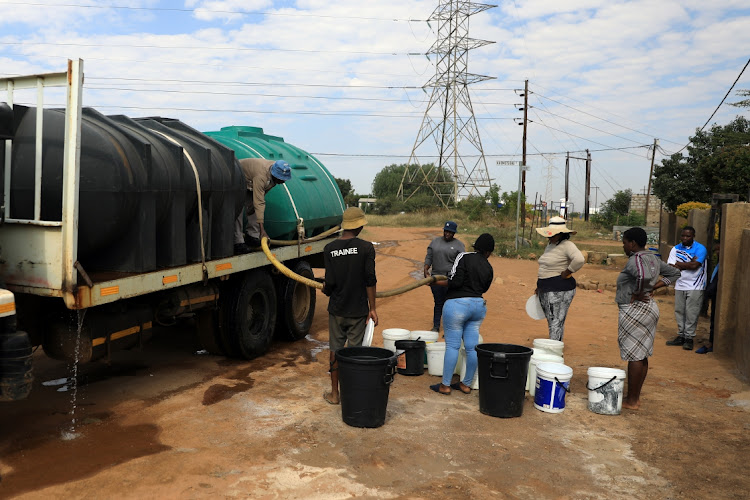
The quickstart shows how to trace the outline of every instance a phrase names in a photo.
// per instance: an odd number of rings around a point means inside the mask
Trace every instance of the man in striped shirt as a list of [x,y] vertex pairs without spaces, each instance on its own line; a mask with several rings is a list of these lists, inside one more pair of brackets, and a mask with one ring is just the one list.
[[676,346],[680,345],[686,350],[692,350],[699,315],[702,305],[704,292],[706,285],[706,268],[705,264],[707,253],[706,247],[695,241],[695,228],[687,226],[681,231],[681,243],[671,249],[667,263],[675,267],[681,271],[681,277],[675,282],[675,315],[678,328],[678,335],[672,340],[666,342],[666,344]]

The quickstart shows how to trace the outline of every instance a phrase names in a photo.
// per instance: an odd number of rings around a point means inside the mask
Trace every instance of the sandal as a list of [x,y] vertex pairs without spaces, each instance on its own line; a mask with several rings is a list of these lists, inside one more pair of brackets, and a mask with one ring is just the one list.
[[442,385],[440,382],[439,384],[435,384],[430,386],[430,389],[433,390],[433,391],[443,395],[450,395],[451,393],[451,391],[445,392],[441,391],[440,389]]
[[464,394],[470,394],[472,390],[470,387],[466,390],[463,389],[461,384],[459,383],[454,383],[449,386],[453,389],[454,389],[458,390]]
[[323,393],[323,399],[328,403],[332,405],[339,405],[341,401],[337,402],[331,399],[332,395],[332,393],[328,391],[327,391]]

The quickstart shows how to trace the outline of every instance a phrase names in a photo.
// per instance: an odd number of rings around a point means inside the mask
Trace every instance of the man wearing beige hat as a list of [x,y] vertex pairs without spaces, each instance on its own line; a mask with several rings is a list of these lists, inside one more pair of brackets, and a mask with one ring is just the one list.
[[548,244],[543,254],[538,260],[539,264],[537,286],[535,292],[538,296],[548,322],[549,334],[549,339],[563,341],[564,325],[567,313],[576,291],[576,282],[572,275],[584,265],[584,258],[578,247],[568,239],[577,232],[567,228],[565,219],[561,217],[552,217],[548,226],[535,229],[540,235],[548,238]]
[[339,238],[325,246],[324,253],[325,275],[323,293],[330,297],[328,305],[331,391],[323,394],[324,399],[331,404],[340,404],[338,368],[335,355],[336,351],[346,346],[361,346],[367,322],[370,318],[377,326],[376,299],[375,251],[373,244],[357,237],[367,222],[363,211],[355,206],[345,209],[341,226],[343,230]]

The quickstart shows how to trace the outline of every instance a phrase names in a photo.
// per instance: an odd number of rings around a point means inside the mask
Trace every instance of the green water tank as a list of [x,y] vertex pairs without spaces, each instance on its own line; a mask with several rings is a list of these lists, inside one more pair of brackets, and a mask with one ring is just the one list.
[[274,187],[266,196],[266,209],[264,226],[271,239],[296,239],[297,219],[303,219],[306,237],[315,236],[341,223],[343,212],[346,208],[343,198],[334,178],[321,162],[305,151],[285,142],[282,138],[265,134],[261,128],[245,126],[229,126],[217,131],[204,133],[234,151],[237,159],[252,158],[262,158],[270,160],[283,160],[289,163],[292,170],[292,178],[282,185]]

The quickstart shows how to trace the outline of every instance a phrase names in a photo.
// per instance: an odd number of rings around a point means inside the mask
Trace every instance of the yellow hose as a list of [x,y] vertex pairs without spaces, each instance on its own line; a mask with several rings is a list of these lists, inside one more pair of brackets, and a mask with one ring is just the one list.
[[[311,288],[319,289],[323,289],[323,284],[295,273],[288,268],[273,255],[268,245],[268,238],[264,236],[261,240],[261,248],[270,262],[285,276],[303,284]],[[375,297],[380,298],[389,297],[401,294],[424,285],[448,279],[442,275],[434,275],[392,290],[377,292]]]
[[335,226],[335,227],[324,232],[316,236],[306,239],[300,241],[290,240],[269,240],[270,244],[278,246],[289,246],[306,243],[313,242],[323,239],[340,230],[340,226]]

